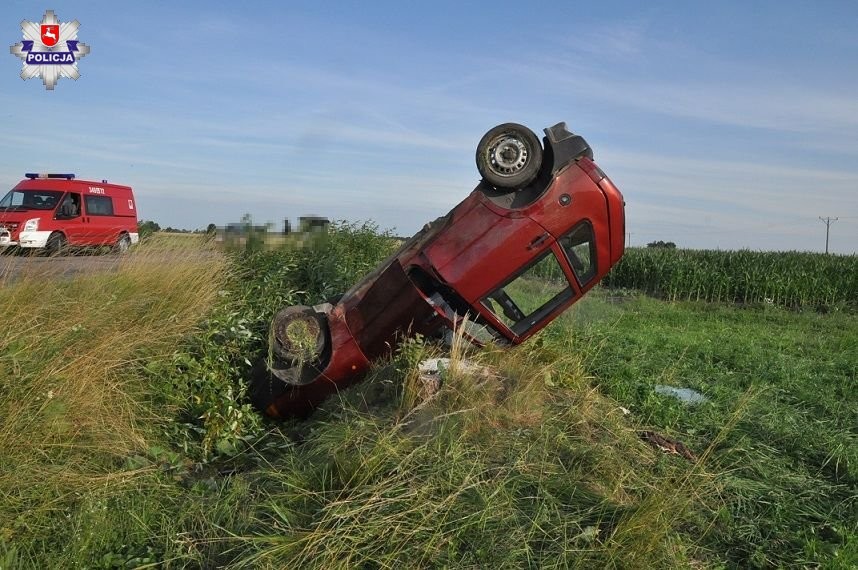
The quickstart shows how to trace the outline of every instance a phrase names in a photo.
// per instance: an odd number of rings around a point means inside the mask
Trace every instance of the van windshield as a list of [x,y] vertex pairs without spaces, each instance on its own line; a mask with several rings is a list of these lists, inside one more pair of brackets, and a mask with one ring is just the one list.
[[0,201],[0,209],[31,210],[54,210],[64,192],[60,191],[46,190],[10,190]]

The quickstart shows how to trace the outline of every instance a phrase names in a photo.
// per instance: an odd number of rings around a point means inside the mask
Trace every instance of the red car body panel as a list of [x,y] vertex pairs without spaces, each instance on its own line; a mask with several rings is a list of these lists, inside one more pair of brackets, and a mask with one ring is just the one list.
[[[326,325],[330,351],[321,361],[310,383],[296,387],[277,382],[257,403],[271,416],[278,417],[306,412],[333,392],[354,382],[368,369],[372,360],[390,353],[404,337],[419,334],[430,337],[457,326],[465,316],[502,344],[516,345],[537,333],[594,286],[623,255],[625,229],[623,196],[592,160],[592,153],[581,137],[573,137],[562,124],[546,130],[545,147],[550,153],[539,180],[520,192],[501,191],[482,181],[473,192],[445,216],[427,225],[342,297],[336,306],[325,304],[315,308]],[[512,302],[514,319],[502,308],[507,285],[540,263],[556,260],[560,292],[528,315]],[[477,345],[486,341],[468,328],[464,334]],[[585,247],[586,264],[573,251],[574,247]],[[579,235],[588,238],[579,244],[574,243]],[[575,143],[574,152],[565,147]]]

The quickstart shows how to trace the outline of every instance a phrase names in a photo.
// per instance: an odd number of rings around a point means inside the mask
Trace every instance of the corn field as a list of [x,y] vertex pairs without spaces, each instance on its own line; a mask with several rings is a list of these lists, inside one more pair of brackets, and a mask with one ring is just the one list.
[[816,306],[842,304],[858,309],[858,256],[828,255],[798,252],[775,252],[696,250],[679,250],[648,248],[629,248],[619,263],[602,282],[607,287],[636,289],[668,300],[698,300],[718,302],[767,303],[790,307]]

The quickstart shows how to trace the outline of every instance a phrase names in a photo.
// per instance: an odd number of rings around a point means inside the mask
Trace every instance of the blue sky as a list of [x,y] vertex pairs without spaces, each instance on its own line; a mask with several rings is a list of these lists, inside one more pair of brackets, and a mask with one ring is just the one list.
[[725,2],[691,3],[663,2],[540,3],[502,2],[182,2],[36,2],[5,0],[0,7],[0,30],[8,46],[21,40],[20,20],[40,21],[45,9],[53,9],[61,21],[80,20],[79,39],[93,50],[80,63],[80,80],[62,79],[51,93],[36,79],[20,80],[20,61],[6,50],[0,60],[0,187],[11,188],[26,171],[76,172],[79,177],[127,183],[135,188],[141,217],[176,227],[193,228],[236,221],[246,212],[262,223],[311,214],[350,219],[369,219],[408,235],[464,198],[479,180],[473,159],[475,144],[489,127],[513,120],[537,130],[563,120],[591,143],[597,161],[625,194],[632,244],[669,239],[685,247],[822,250],[826,231],[818,216],[840,217],[831,227],[831,250],[846,254],[858,249],[858,3]]

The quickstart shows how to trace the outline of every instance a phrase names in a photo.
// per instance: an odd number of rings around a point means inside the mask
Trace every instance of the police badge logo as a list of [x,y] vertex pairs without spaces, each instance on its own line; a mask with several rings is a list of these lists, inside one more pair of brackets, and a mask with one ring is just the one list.
[[[53,90],[60,77],[77,80],[80,76],[78,68],[78,61],[90,52],[90,47],[77,40],[77,34],[80,24],[77,20],[61,23],[52,10],[47,10],[41,22],[37,23],[24,20],[21,24],[23,35],[23,41],[11,46],[9,52],[23,60],[21,78],[25,80],[40,76],[47,90]],[[41,45],[43,49],[36,47]]]

